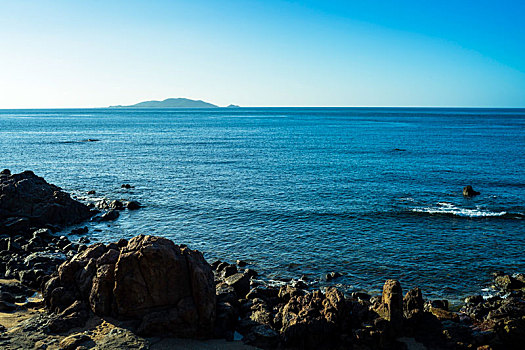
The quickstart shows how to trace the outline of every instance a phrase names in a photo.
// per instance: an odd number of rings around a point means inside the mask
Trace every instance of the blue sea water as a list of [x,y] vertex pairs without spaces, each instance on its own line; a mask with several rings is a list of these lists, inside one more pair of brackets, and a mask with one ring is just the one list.
[[[359,290],[378,291],[386,278],[399,278],[405,290],[420,285],[426,297],[458,298],[481,291],[494,271],[525,272],[525,109],[413,109],[370,108],[225,108],[200,110],[83,109],[67,110],[0,110],[0,167],[16,172],[29,169],[82,199],[110,198],[139,200],[145,208],[134,212],[123,212],[118,220],[109,224],[90,223],[90,239],[107,242],[140,234],[161,235],[203,251],[208,260],[246,260],[267,278],[297,278],[304,274],[313,280],[330,271],[339,271],[345,276],[331,282],[348,291]],[[469,184],[482,194],[468,200],[461,195],[462,187]],[[136,187],[126,190],[120,187],[125,182]],[[88,190],[96,190],[96,196],[87,196]],[[99,142],[81,142],[97,138]]]

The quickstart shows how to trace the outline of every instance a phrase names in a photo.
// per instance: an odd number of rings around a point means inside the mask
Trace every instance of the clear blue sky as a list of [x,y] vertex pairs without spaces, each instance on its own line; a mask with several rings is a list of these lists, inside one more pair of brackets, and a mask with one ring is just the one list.
[[221,105],[233,103],[243,106],[462,106],[525,107],[525,2],[521,1],[227,1],[129,1],[93,0],[88,1],[0,0],[0,108],[98,107],[172,97],[200,99]]

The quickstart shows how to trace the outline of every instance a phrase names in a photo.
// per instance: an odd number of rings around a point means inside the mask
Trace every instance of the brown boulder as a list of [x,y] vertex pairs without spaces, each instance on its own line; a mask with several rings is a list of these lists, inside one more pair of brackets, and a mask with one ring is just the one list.
[[399,282],[395,280],[387,280],[384,285],[380,303],[374,307],[374,311],[375,311],[383,318],[389,321],[391,321],[393,328],[398,330],[402,327],[403,317],[403,299],[402,290],[401,286]]
[[[274,321],[276,326],[281,326],[280,331],[286,346],[308,349],[314,349],[333,348],[338,340],[338,336],[344,323],[343,317],[345,316],[345,300],[343,294],[336,289],[332,287],[327,289],[325,294],[318,290],[302,295],[292,295],[289,300],[279,311]],[[287,293],[281,293],[285,295],[290,295]]]
[[415,314],[424,310],[424,302],[420,288],[417,287],[410,290],[405,296],[403,300],[404,315],[408,318]]
[[166,238],[140,235],[132,239],[126,244],[93,245],[60,266],[58,276],[49,280],[44,289],[44,296],[47,306],[53,311],[62,311],[75,301],[88,305],[92,312],[100,316],[112,316],[122,319],[133,319],[139,321],[139,331],[149,335],[159,334],[186,337],[206,337],[212,335],[216,310],[215,286],[211,267],[204,259],[201,253],[185,247],[181,248]]

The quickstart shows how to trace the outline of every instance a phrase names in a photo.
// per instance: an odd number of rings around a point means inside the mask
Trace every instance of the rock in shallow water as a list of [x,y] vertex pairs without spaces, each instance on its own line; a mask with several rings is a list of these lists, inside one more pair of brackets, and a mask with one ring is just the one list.
[[471,185],[470,185],[463,187],[463,196],[468,197],[472,197],[480,194],[480,192],[475,191]]
[[10,174],[10,172],[4,170],[0,178],[0,231],[5,232],[23,232],[27,231],[32,227],[40,227],[48,225],[58,225],[63,226],[78,223],[89,218],[92,214],[87,206],[71,198],[70,195],[64,192],[58,187],[48,183],[43,178],[36,176],[32,171],[26,171],[19,174]]

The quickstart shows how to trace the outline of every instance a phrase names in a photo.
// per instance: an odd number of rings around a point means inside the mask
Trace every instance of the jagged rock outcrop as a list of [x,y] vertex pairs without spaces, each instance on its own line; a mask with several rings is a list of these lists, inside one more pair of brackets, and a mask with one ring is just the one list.
[[181,337],[208,337],[212,335],[215,320],[216,304],[215,287],[212,270],[200,252],[176,245],[170,240],[159,237],[142,235],[132,238],[129,242],[122,240],[117,243],[93,245],[60,266],[57,274],[46,283],[43,293],[46,304],[52,312],[62,313],[73,304],[80,302],[99,316],[110,316],[138,321],[137,332],[144,335],[169,335]]
[[12,174],[7,169],[0,172],[0,232],[16,234],[29,232],[31,228],[39,228],[51,225],[62,226],[81,222],[92,216],[90,209],[85,205],[73,199],[58,187],[48,183],[43,178],[36,176],[32,171],[25,171],[19,174]]

